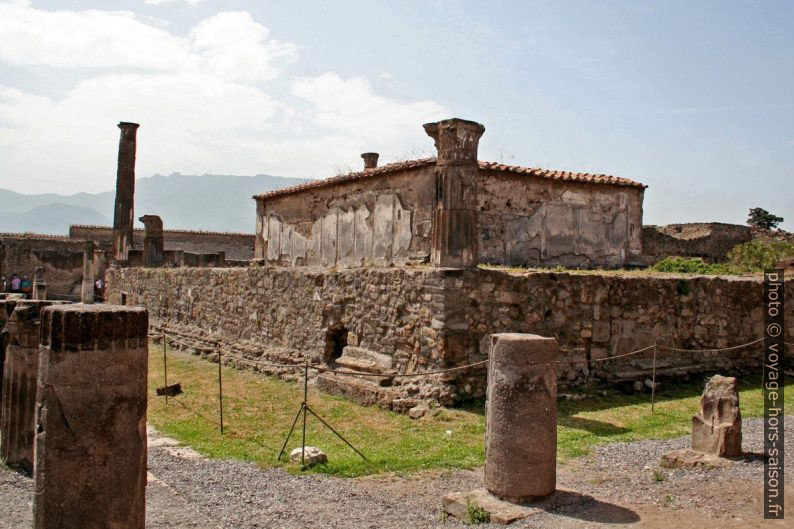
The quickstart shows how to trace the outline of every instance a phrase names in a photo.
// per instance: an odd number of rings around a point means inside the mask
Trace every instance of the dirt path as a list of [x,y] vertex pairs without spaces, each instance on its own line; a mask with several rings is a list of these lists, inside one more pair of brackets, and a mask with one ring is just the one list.
[[[344,480],[318,475],[291,475],[280,469],[262,469],[251,463],[208,459],[155,434],[150,439],[147,499],[147,527],[160,529],[209,528],[387,528],[465,527],[460,521],[445,517],[440,507],[442,494],[466,491],[482,487],[482,471],[437,471],[401,476],[388,475]],[[761,507],[763,461],[753,456],[736,462],[731,469],[668,470],[658,468],[659,457],[666,451],[688,445],[688,437],[672,440],[609,444],[598,449],[592,456],[576,459],[558,468],[558,489],[565,490],[566,505],[513,524],[517,528],[570,529],[611,527],[695,529],[792,527],[791,521],[763,521]],[[0,529],[31,526],[32,480],[0,466]],[[787,505],[794,506],[794,417],[787,417]],[[756,419],[744,422],[744,449],[750,451],[761,451],[762,422]]]

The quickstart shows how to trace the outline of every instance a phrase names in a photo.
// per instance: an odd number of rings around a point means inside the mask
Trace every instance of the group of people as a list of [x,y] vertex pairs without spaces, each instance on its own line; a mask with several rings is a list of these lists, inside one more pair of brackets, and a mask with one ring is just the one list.
[[17,274],[13,274],[9,281],[4,275],[2,278],[2,292],[19,293],[24,294],[29,299],[32,295],[32,289],[33,285],[31,280],[25,274],[20,278]]

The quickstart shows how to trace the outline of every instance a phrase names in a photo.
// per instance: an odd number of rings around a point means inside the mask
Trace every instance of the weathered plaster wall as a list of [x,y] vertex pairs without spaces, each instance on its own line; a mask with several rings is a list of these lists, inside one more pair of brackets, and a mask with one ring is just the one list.
[[478,218],[480,262],[513,266],[562,265],[576,267],[618,267],[628,264],[638,264],[641,251],[641,237],[643,188],[568,182],[488,170],[480,170],[478,184]]
[[33,281],[36,267],[45,267],[45,279],[51,297],[57,294],[80,295],[83,270],[83,255],[86,241],[73,240],[63,237],[38,235],[0,234],[0,274],[10,281],[11,275],[16,274],[21,278],[24,274]]
[[[404,409],[412,399],[423,398],[448,403],[483,394],[486,380],[483,371],[459,372],[427,379],[389,379],[387,374],[424,371],[482,361],[487,353],[486,337],[493,332],[528,332],[558,338],[562,360],[579,362],[559,364],[559,380],[564,384],[577,384],[593,378],[608,380],[635,380],[650,375],[652,352],[602,363],[595,361],[641,348],[654,343],[690,349],[719,348],[750,342],[762,336],[762,283],[757,279],[729,279],[714,277],[667,277],[540,273],[516,275],[497,271],[414,268],[368,268],[352,270],[328,270],[306,267],[264,267],[243,269],[121,269],[109,271],[108,292],[111,302],[119,302],[121,290],[127,292],[127,302],[148,307],[153,321],[161,321],[198,342],[217,339],[248,352],[252,358],[263,357],[278,361],[323,363],[336,361],[328,343],[335,331],[347,330],[346,344],[356,349],[344,353],[380,364],[385,356],[384,383],[352,379],[318,380],[322,387],[338,390],[364,402]],[[659,350],[659,373],[663,375],[718,370],[726,374],[761,366],[761,348],[757,347],[721,353],[681,353]],[[794,342],[794,304],[788,304],[786,339]],[[785,294],[794,297],[794,283],[789,282]]]
[[257,245],[256,256],[276,265],[313,265],[355,267],[372,265],[385,266],[425,262],[429,260],[432,224],[431,218],[434,196],[434,166],[426,165],[368,178],[358,179],[319,188],[310,188],[298,193],[257,199]]
[[700,257],[709,262],[722,262],[726,260],[727,253],[735,246],[752,240],[753,236],[751,228],[747,226],[721,223],[691,223],[687,224],[675,224],[663,226],[644,226],[642,230],[642,260],[644,264],[651,265],[668,256]]
[[[197,254],[208,254],[220,252],[225,252],[226,259],[233,260],[250,260],[254,254],[254,234],[171,230],[163,230],[164,249],[168,251],[182,251]],[[100,249],[110,251],[112,247],[112,227],[73,225],[70,228],[70,238],[98,241]],[[133,248],[138,249],[143,248],[144,230],[136,228],[133,232]]]

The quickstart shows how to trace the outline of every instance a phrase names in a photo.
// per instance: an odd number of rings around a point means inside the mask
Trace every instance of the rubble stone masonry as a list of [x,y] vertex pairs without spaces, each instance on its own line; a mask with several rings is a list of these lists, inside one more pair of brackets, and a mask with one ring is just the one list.
[[[656,343],[684,349],[722,348],[750,342],[762,336],[762,283],[760,278],[699,277],[539,272],[515,274],[495,270],[475,269],[464,270],[415,267],[340,269],[268,266],[230,269],[118,269],[108,272],[108,295],[111,303],[119,303],[122,291],[127,293],[127,303],[145,306],[153,318],[200,345],[217,339],[254,359],[332,365],[341,353],[334,348],[348,346],[346,355],[386,365],[380,387],[367,390],[363,378],[351,397],[387,407],[406,407],[412,399],[434,400],[446,404],[484,395],[486,378],[482,369],[426,378],[388,378],[388,374],[426,371],[481,361],[487,357],[489,334],[507,332],[532,333],[556,338],[560,345],[559,384],[566,386],[594,379],[609,380],[634,380],[650,376],[652,351],[612,361],[600,361]],[[675,375],[719,370],[728,375],[761,366],[760,343],[747,348],[725,352],[687,353],[658,349],[658,374]],[[786,341],[794,341],[794,304],[788,304]],[[786,283],[786,295],[794,297],[794,283]],[[287,370],[269,370],[277,374],[295,374]],[[380,362],[385,355],[392,363]]]

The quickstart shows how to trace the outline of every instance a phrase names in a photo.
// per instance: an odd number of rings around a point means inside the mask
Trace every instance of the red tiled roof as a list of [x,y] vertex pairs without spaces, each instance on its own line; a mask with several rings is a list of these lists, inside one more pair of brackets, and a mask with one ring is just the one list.
[[[511,173],[551,179],[584,183],[603,184],[643,188],[648,186],[629,179],[602,174],[578,173],[508,165],[492,162],[479,161],[479,169]],[[389,164],[370,170],[354,172],[324,179],[316,180],[285,188],[266,192],[254,196],[255,199],[264,199],[277,196],[296,193],[304,190],[318,188],[379,175],[427,166],[435,164],[437,158],[433,157]]]

